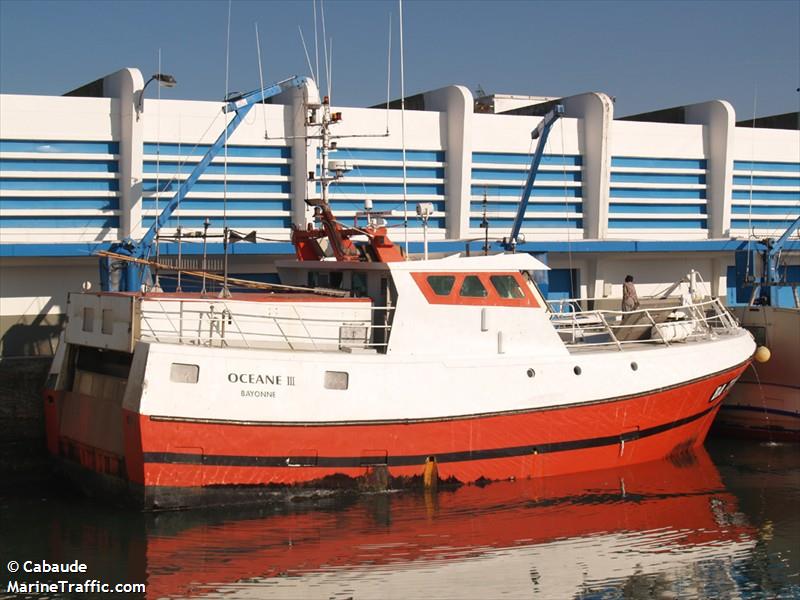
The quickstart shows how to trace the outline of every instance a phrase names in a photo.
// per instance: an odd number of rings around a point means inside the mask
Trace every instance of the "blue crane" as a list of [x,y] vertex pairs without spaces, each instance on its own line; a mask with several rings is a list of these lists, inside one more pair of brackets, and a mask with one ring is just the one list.
[[[230,137],[254,105],[292,88],[301,88],[307,84],[308,78],[295,76],[269,86],[226,99],[222,109],[223,113],[234,115],[218,138],[192,171],[186,180],[181,183],[176,193],[152,225],[138,242],[129,238],[114,243],[109,247],[110,252],[133,260],[116,259],[112,256],[103,256],[100,260],[100,272],[101,288],[105,291],[124,291],[133,292],[140,291],[143,283],[149,277],[149,267],[142,263],[152,255],[157,232],[166,225],[174,212],[213,160],[223,148]],[[115,271],[119,272],[118,282],[111,274]]]
[[[786,281],[779,271],[781,253],[790,245],[789,238],[800,229],[800,216],[784,230],[784,232],[777,240],[767,239],[761,241],[758,249],[750,249],[736,252],[736,265],[737,279],[742,283],[754,288],[753,298],[762,298],[761,302],[768,301],[771,306],[779,306],[779,287],[789,285],[798,285],[800,282],[794,282]],[[737,301],[748,301],[749,299],[737,297]],[[768,295],[763,288],[769,288]]]
[[564,106],[558,103],[551,111],[547,113],[531,134],[532,139],[538,139],[537,147],[534,152],[520,202],[512,227],[510,235],[501,242],[504,249],[513,252],[518,244],[520,231],[542,158],[549,133],[555,121],[564,114]]

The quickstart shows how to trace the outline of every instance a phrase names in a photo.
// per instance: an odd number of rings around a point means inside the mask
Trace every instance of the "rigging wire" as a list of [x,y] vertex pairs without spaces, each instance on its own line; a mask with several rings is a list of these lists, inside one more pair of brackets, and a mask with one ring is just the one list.
[[[228,275],[228,233],[227,210],[227,186],[228,164],[228,124],[231,120],[227,118],[224,131],[224,154],[223,177],[223,228],[224,270],[223,287],[220,293],[224,298],[229,295],[227,283]],[[232,0],[228,1],[228,12],[226,42],[226,60],[225,83],[225,93],[224,98],[227,100],[229,93],[229,71],[230,43],[230,36],[231,14]]]
[[564,119],[559,119],[559,125],[561,136],[562,166],[562,176],[564,192],[564,197],[565,217],[567,228],[568,258],[569,272],[568,274],[569,278],[570,293],[571,297],[575,297],[576,290],[573,289],[573,257],[571,247],[571,225],[567,216],[569,213],[569,206],[567,192],[567,172],[565,148]]
[[405,101],[404,78],[404,58],[403,35],[403,19],[402,0],[398,0],[399,5],[400,59],[401,110],[401,134],[402,156],[403,188],[403,221],[404,233],[405,259],[409,260],[408,223],[407,175],[406,145],[405,142]]
[[[159,82],[157,88],[158,108],[156,112],[156,136],[157,140],[156,145],[157,150],[156,159],[156,210],[155,221],[156,225],[155,238],[156,262],[158,262],[160,251],[159,235],[160,231],[159,221],[160,211],[159,207],[160,187],[160,146],[161,136],[160,131],[161,117],[161,86]],[[157,267],[154,270],[154,276],[153,287],[154,291],[158,291],[160,287],[159,284],[159,271]],[[157,73],[161,74],[162,70],[161,47],[158,50],[158,60]]]
[[[258,64],[260,84],[262,91],[264,88],[264,82],[262,66],[260,43],[257,21],[254,23],[257,49]],[[266,110],[262,101],[262,111],[264,127],[264,138],[268,140],[267,121]],[[305,42],[303,42],[304,46],[305,48]]]
[[[751,268],[752,246],[752,240],[756,237],[752,222],[753,196],[754,172],[755,140],[755,127],[757,100],[757,84],[754,83],[753,102],[753,112],[751,130],[751,146],[750,169],[750,178],[748,208],[748,233],[746,269],[745,280],[748,278]],[[754,285],[751,295],[750,302],[754,300],[760,287]]]
[[[314,72],[312,67],[305,40],[302,31],[302,29],[299,25],[298,28],[305,55],[309,69],[313,76]],[[316,81],[316,76],[315,79]]]

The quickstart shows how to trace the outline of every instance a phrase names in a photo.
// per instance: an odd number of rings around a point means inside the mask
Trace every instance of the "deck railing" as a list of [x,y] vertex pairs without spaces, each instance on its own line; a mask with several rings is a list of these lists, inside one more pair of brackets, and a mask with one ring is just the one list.
[[567,299],[550,302],[552,323],[568,347],[573,348],[608,346],[620,349],[629,344],[656,343],[667,345],[674,343],[710,338],[736,330],[738,325],[735,319],[717,298],[689,304],[679,304],[665,300],[665,306],[655,306],[629,312],[609,310],[581,310],[582,300]]
[[154,298],[140,306],[140,339],[161,342],[205,346],[330,351],[385,351],[391,329],[390,318],[392,307],[374,307],[367,303],[342,304],[334,303],[331,307],[322,304],[298,306],[293,303],[228,302],[224,300],[206,301],[186,300],[165,300]]

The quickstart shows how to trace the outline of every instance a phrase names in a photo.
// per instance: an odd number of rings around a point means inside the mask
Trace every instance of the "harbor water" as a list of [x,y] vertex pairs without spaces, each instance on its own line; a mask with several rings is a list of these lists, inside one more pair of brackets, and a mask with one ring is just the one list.
[[[449,489],[366,494],[302,502],[288,506],[145,513],[113,508],[65,491],[57,482],[0,491],[0,598],[93,598],[360,599],[627,598],[799,598],[800,594],[800,453],[796,445],[709,439],[706,450],[629,468],[539,480],[500,482]],[[108,593],[97,586],[144,584],[145,591]],[[83,568],[82,572],[52,573],[54,568]]]

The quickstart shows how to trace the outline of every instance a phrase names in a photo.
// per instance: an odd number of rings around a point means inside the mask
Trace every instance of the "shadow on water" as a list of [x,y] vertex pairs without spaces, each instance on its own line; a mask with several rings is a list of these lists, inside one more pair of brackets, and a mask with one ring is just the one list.
[[[686,459],[549,479],[494,483],[429,494],[408,492],[363,495],[323,507],[299,506],[144,514],[103,507],[78,498],[49,492],[0,497],[1,568],[10,560],[85,561],[88,576],[108,582],[147,583],[147,593],[120,597],[171,598],[285,598],[290,599],[399,598],[667,598],[791,597],[798,592],[796,555],[786,558],[798,540],[796,509],[788,522],[776,521],[771,512],[789,509],[782,499],[769,499],[771,486],[794,488],[785,501],[797,501],[797,452],[751,456],[740,443],[734,446],[715,444],[713,450],[719,469],[703,449]],[[54,581],[56,576],[29,575],[29,581]],[[29,598],[70,596],[32,593]],[[66,580],[83,581],[87,576],[66,576]],[[770,465],[777,461],[782,472],[775,473]],[[771,484],[772,474],[784,480]]]

